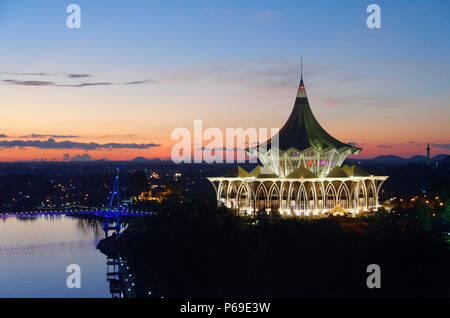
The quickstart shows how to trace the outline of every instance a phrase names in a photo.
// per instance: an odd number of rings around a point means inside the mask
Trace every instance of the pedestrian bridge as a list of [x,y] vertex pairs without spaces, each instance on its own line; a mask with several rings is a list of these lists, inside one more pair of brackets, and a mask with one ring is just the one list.
[[117,173],[115,177],[112,194],[108,207],[104,208],[91,208],[59,209],[47,210],[36,209],[32,211],[8,212],[0,213],[0,218],[14,217],[19,218],[46,216],[56,216],[60,215],[79,216],[96,216],[101,218],[104,220],[104,224],[103,228],[105,232],[105,236],[107,237],[109,231],[114,231],[119,235],[121,228],[121,217],[132,216],[149,216],[154,214],[148,211],[142,211],[130,210],[120,204],[119,189],[119,169],[117,168]]
[[75,216],[80,216],[87,215],[85,216],[111,217],[134,216],[149,216],[154,214],[153,212],[145,211],[141,211],[129,210],[124,208],[124,209],[115,210],[105,209],[77,209],[71,210],[59,209],[53,210],[35,210],[31,211],[11,212],[4,212],[0,213],[0,218],[13,217],[27,217],[50,216],[66,215]]

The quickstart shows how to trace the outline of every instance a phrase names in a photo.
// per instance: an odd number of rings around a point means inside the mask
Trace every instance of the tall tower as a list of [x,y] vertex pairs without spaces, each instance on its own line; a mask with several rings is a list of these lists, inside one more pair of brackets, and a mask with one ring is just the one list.
[[430,165],[430,147],[428,142],[426,150],[427,152],[427,165]]

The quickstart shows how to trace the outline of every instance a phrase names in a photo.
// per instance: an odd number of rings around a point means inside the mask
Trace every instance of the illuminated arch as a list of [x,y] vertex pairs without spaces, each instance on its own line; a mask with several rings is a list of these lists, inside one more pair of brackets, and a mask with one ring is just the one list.
[[262,182],[258,185],[255,196],[256,200],[256,210],[261,212],[265,212],[268,205],[268,192],[264,184]]
[[357,196],[357,206],[358,212],[367,210],[367,192],[365,184],[362,180],[361,182],[358,183],[357,190],[358,191]]
[[219,185],[218,190],[217,197],[218,195],[218,202],[220,202],[225,205],[227,202],[227,193],[228,181],[221,181]]
[[377,204],[376,192],[376,188],[374,183],[372,180],[369,185],[368,193],[367,197],[368,201],[368,209],[370,210],[376,208]]
[[327,186],[325,193],[325,209],[330,210],[331,210],[335,207],[336,203],[336,191],[334,185],[330,182]]
[[279,212],[280,206],[280,193],[279,188],[275,182],[274,182],[270,188],[269,193],[269,205],[272,213],[277,212]]
[[248,185],[246,182],[242,182],[238,189],[238,191],[237,200],[239,213],[245,212],[249,212],[250,211],[251,203],[251,193]]
[[288,200],[289,182],[283,182],[281,183],[280,192],[280,212],[282,213],[286,211],[287,211],[288,205]]
[[317,205],[316,203],[317,208],[319,211],[323,211],[325,208],[325,203],[324,190],[323,183],[321,182],[317,185],[316,189],[316,193],[317,195],[316,199]]
[[314,183],[310,183],[309,186],[309,191],[307,191],[307,193],[309,192],[308,196],[308,200],[307,209],[313,213],[313,214],[317,214],[314,212],[318,210],[317,205],[317,199],[316,188]]
[[223,188],[223,183],[226,181],[220,181],[218,186],[216,195],[217,197],[217,201],[220,202],[221,193]]
[[230,182],[228,186],[227,195],[227,201],[228,207],[232,209],[236,209],[237,207],[237,201],[236,203],[237,197],[237,191],[235,182]]
[[308,198],[306,190],[303,183],[302,183],[298,189],[297,202],[298,209],[300,214],[307,215],[307,206]]
[[350,207],[350,193],[348,188],[344,181],[339,187],[337,199],[338,199],[338,203],[343,209],[347,211]]
[[295,211],[297,210],[297,205],[296,190],[296,186],[294,182],[291,182],[289,187],[288,196],[288,203],[287,207],[288,215],[295,215]]

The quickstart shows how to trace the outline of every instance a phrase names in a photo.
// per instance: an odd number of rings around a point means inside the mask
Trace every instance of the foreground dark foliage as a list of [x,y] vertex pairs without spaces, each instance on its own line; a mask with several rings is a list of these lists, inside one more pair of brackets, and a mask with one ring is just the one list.
[[[154,297],[196,296],[217,297],[237,296],[292,297],[448,297],[450,293],[450,257],[448,247],[439,236],[421,231],[419,226],[411,221],[405,222],[390,216],[356,219],[330,218],[309,221],[300,219],[261,220],[255,225],[250,221],[244,221],[224,210],[211,207],[197,208],[193,205],[185,205],[174,215],[164,211],[159,215],[134,224],[118,239],[108,239],[101,242],[99,248],[106,254],[119,253],[126,258],[137,278],[136,291],[138,296],[144,297],[150,289]],[[366,280],[369,275],[366,271],[368,264],[378,264],[381,268],[381,289],[373,290],[367,288]]]

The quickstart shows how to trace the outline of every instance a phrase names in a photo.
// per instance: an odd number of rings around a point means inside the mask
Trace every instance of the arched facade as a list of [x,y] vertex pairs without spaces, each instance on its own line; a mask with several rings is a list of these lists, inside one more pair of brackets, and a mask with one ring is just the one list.
[[347,212],[353,215],[371,211],[378,211],[378,192],[382,184],[387,177],[367,176],[369,177],[291,179],[287,178],[230,178],[224,177],[208,178],[213,184],[216,191],[218,205],[227,207],[240,214],[249,215],[256,213],[279,214],[285,217],[308,217],[321,216],[332,210],[338,205]]
[[260,183],[256,191],[256,211],[261,212],[266,212],[266,208],[267,210],[269,206],[268,198],[269,200],[268,192],[265,186],[264,187],[264,183]]

